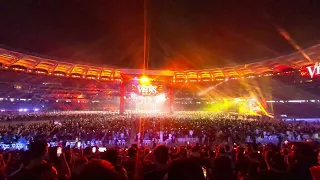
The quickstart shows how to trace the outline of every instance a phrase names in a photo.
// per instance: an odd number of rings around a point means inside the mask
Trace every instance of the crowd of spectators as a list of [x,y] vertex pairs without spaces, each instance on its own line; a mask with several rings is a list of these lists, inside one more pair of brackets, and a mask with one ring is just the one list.
[[[29,150],[15,150],[11,149],[3,150],[0,157],[1,175],[0,179],[73,179],[77,180],[96,179],[147,180],[156,179],[184,179],[241,180],[280,179],[319,179],[320,169],[317,165],[318,146],[317,141],[317,135],[320,127],[318,123],[291,122],[283,122],[275,120],[270,120],[233,114],[222,114],[216,115],[201,112],[185,113],[180,113],[172,115],[142,115],[132,114],[120,115],[109,112],[58,112],[54,113],[14,114],[2,116],[0,131],[1,143],[13,143],[22,140],[29,143]],[[70,139],[79,143],[89,141],[101,141],[101,145],[81,146],[71,146],[64,143]],[[266,136],[278,136],[276,143],[261,144],[258,139]],[[178,139],[198,139],[194,142],[179,142]],[[121,146],[110,142],[122,140],[126,143]],[[149,146],[145,145],[143,140],[150,140],[154,142]],[[61,142],[56,146],[49,146],[52,141]]]
[[165,141],[170,144],[176,144],[178,139],[185,138],[197,138],[201,144],[210,144],[224,142],[232,142],[243,143],[255,141],[265,137],[274,137],[281,141],[287,140],[294,141],[304,141],[308,139],[317,139],[320,127],[318,123],[290,122],[284,122],[275,120],[263,119],[253,116],[243,116],[236,114],[214,114],[202,112],[189,112],[179,113],[172,115],[161,114],[155,115],[141,115],[133,114],[119,115],[114,112],[104,112],[77,111],[73,112],[57,112],[47,113],[17,114],[5,115],[1,116],[2,122],[0,125],[0,141],[6,143],[10,143],[20,141],[31,141],[39,137],[46,139],[48,141],[86,141],[102,141],[101,144],[111,144],[115,141],[121,140],[129,143],[146,140],[161,142]]

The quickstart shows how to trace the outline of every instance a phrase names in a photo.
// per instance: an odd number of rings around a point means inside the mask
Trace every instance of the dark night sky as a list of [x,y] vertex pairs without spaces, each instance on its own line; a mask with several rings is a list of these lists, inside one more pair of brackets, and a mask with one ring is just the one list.
[[[320,15],[319,10],[320,0],[148,0],[149,2],[150,41],[151,47],[149,65],[150,69],[185,67],[183,68],[211,68],[246,63],[277,56],[295,51],[291,46],[277,31],[276,26],[280,26],[287,31],[300,46],[307,47],[318,42],[320,37]],[[0,45],[19,51],[31,52],[67,61],[96,65],[109,65],[132,68],[140,68],[143,61],[143,0],[0,0]]]

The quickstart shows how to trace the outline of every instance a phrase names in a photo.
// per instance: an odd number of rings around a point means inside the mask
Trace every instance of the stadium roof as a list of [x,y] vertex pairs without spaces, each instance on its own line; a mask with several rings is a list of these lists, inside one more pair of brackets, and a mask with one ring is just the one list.
[[[230,67],[209,69],[176,71],[164,70],[150,70],[146,71],[146,74],[155,75],[160,75],[173,76],[177,79],[207,78],[212,79],[230,77],[241,77],[253,75],[253,76],[268,73],[280,72],[286,69],[299,69],[304,66],[312,64],[320,58],[320,44],[317,44],[302,51],[293,53],[276,58],[245,64]],[[81,64],[77,64],[39,57],[8,50],[0,48],[0,62],[3,68],[18,67],[26,68],[29,72],[39,70],[44,71],[49,74],[59,72],[68,75],[77,74],[84,77],[91,76],[99,78],[100,77],[106,77],[117,78],[121,77],[121,74],[138,74],[142,72],[142,70],[134,69],[116,69],[108,66],[104,67],[94,66]]]

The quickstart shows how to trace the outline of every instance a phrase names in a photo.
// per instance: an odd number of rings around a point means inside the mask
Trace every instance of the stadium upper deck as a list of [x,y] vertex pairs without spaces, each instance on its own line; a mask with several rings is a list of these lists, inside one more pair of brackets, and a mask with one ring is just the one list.
[[[313,60],[317,60],[320,56],[320,44],[304,49],[303,53],[297,52],[282,56],[277,58],[241,65],[229,67],[200,70],[171,71],[169,70],[150,70],[145,73],[152,75],[173,76],[173,82],[204,81],[209,81],[222,80],[228,78],[253,77],[258,76],[267,76],[287,70],[297,70],[308,65],[314,64]],[[100,67],[80,64],[76,64],[49,59],[39,57],[12,51],[4,49],[0,49],[0,62],[1,68],[10,70],[29,72],[59,76],[66,76],[91,79],[112,80],[120,80],[122,74],[138,74],[142,72],[141,70],[133,69],[118,69],[106,67]]]
[[[172,96],[175,111],[176,110],[191,110],[202,109],[206,106],[210,106],[213,101],[220,98],[256,97],[263,102],[268,101],[273,107],[282,106],[289,106],[285,102],[310,102],[313,109],[309,107],[307,112],[311,114],[317,114],[310,111],[318,112],[318,103],[320,103],[320,96],[318,92],[320,88],[320,78],[311,79],[304,69],[307,66],[312,65],[320,58],[320,44],[303,50],[303,53],[294,53],[272,59],[231,67],[200,70],[171,71],[169,70],[149,70],[145,72],[151,78],[156,77],[162,80],[166,78],[166,82],[154,82],[167,86],[167,96]],[[3,110],[27,108],[31,109],[43,106],[47,109],[119,109],[119,99],[124,96],[129,97],[130,89],[121,95],[121,84],[128,78],[142,75],[142,69],[125,69],[106,67],[101,67],[77,64],[48,59],[3,49],[0,49],[0,107]],[[276,114],[290,114],[287,108],[278,107],[271,111]],[[174,82],[171,92],[167,82]],[[75,81],[73,78],[82,78]]]

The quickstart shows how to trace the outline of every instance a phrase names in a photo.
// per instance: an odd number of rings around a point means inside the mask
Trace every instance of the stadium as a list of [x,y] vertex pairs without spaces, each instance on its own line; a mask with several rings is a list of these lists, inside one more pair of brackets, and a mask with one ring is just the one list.
[[[226,1],[196,1],[135,1],[114,4],[110,1],[61,1],[11,2],[0,4],[0,18],[4,26],[0,28],[0,73],[0,180],[103,180],[261,180],[265,179],[298,180],[320,180],[320,110],[320,66],[318,62],[320,55],[320,43],[314,43],[310,46],[301,43],[320,37],[319,17],[310,22],[311,17],[303,16],[305,9],[319,13],[316,5],[305,3],[298,5],[287,4],[283,7],[273,1],[232,3],[223,8]],[[282,28],[272,17],[270,9],[274,10],[277,4],[280,9],[279,16],[294,17],[294,21],[304,20],[297,28]],[[307,24],[312,24],[312,28],[306,30]],[[299,30],[301,40],[294,32]],[[311,6],[304,9],[305,4]]]
[[[314,118],[319,116],[318,109],[320,99],[317,94],[318,82],[317,75],[311,76],[307,68],[315,66],[315,59],[319,58],[320,45],[315,45],[305,49],[302,53],[298,52],[271,59],[231,67],[197,70],[186,70],[182,71],[162,70],[124,69],[119,68],[103,67],[72,63],[55,60],[4,49],[0,49],[1,77],[0,108],[2,112],[9,111],[27,111],[82,110],[117,111],[121,114],[127,111],[151,112],[200,111],[218,112],[229,111],[280,117],[285,116],[296,118]],[[258,101],[251,107],[246,107],[243,103],[235,106],[235,101],[247,102],[249,98]],[[300,111],[295,110],[297,105],[306,110]],[[154,107],[144,106],[149,103],[153,103]]]

